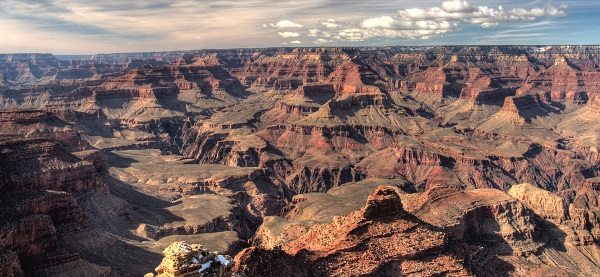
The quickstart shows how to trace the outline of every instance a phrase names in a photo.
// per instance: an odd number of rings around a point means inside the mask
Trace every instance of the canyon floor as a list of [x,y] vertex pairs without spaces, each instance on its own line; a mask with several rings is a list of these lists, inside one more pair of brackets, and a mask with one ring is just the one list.
[[148,273],[172,276],[195,273],[201,265],[168,245],[215,251],[234,258],[209,263],[215,276],[600,276],[600,123],[600,46],[506,46],[456,47],[327,48],[211,50],[59,57],[48,54],[0,54],[0,276],[142,276]]

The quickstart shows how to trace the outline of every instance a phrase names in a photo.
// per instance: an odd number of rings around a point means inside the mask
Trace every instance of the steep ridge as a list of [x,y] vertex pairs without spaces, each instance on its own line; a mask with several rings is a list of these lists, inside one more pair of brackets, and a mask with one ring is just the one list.
[[291,238],[278,250],[263,250],[259,248],[249,248],[239,253],[235,258],[234,271],[244,276],[273,276],[280,274],[295,276],[338,276],[351,275],[355,276],[371,274],[376,275],[437,275],[468,276],[467,270],[463,266],[461,260],[445,249],[447,238],[443,232],[409,215],[403,210],[400,198],[392,187],[379,186],[369,197],[363,208],[346,216],[336,217],[332,223],[314,225],[295,238]]
[[[436,186],[422,193],[405,193],[397,187],[385,187],[389,195],[400,193],[392,203],[397,204],[375,205],[371,202],[383,187],[377,187],[376,183],[386,183],[392,180],[372,180],[368,182],[347,184],[326,194],[311,194],[295,196],[295,203],[284,218],[271,217],[260,227],[254,240],[255,247],[243,251],[236,256],[235,270],[248,274],[270,274],[271,270],[294,273],[301,276],[341,274],[372,267],[378,270],[376,274],[419,276],[432,274],[433,272],[414,270],[411,266],[419,264],[434,272],[439,264],[446,270],[452,268],[451,260],[430,258],[425,254],[414,257],[404,257],[388,252],[392,245],[401,249],[404,244],[400,240],[380,247],[376,242],[383,238],[392,238],[403,229],[398,227],[411,216],[443,234],[442,248],[448,253],[459,263],[456,268],[464,267],[461,274],[469,276],[528,276],[553,271],[574,275],[598,275],[597,260],[597,246],[593,243],[581,244],[587,231],[581,229],[576,220],[571,221],[561,199],[543,190],[527,184],[515,186],[508,194],[492,189],[465,190],[458,186]],[[385,227],[385,236],[380,236],[373,225],[377,225],[379,220],[368,216],[368,208],[385,206],[385,210],[394,210],[399,204],[404,215],[383,221],[396,227]],[[345,238],[343,233],[355,217],[362,218],[367,226],[351,232],[352,236]],[[424,232],[411,232],[413,241],[434,242],[433,238],[423,238]],[[401,258],[401,266],[389,268],[386,263],[393,258]],[[333,262],[326,260],[339,258],[355,261],[353,263]],[[363,251],[358,261],[351,258],[353,251]],[[379,247],[376,256],[365,254],[374,246]],[[364,238],[366,245],[356,248],[351,245]],[[387,213],[377,208],[376,217],[385,217]],[[361,210],[361,204],[366,198],[367,204]],[[331,208],[337,204],[345,207],[338,209]],[[412,250],[420,249],[417,245],[413,245]],[[344,199],[341,205],[337,199]],[[357,211],[347,213],[348,209]],[[533,254],[538,258],[530,259]]]
[[3,204],[0,214],[2,225],[0,247],[17,255],[19,260],[11,262],[10,268],[20,268],[27,274],[36,274],[45,275],[61,266],[70,274],[78,274],[81,265],[88,271],[103,274],[108,272],[109,268],[97,266],[81,259],[80,253],[68,251],[60,241],[63,237],[89,231],[91,226],[74,195],[96,191],[100,193],[106,190],[102,165],[80,159],[68,152],[57,143],[46,139],[11,139],[0,142],[1,156],[0,172],[2,172],[1,188],[3,192],[0,200]]
[[54,113],[40,110],[0,110],[0,129],[3,137],[26,138],[33,138],[46,137],[61,143],[65,147],[75,147],[75,150],[83,150],[87,147],[81,139],[76,127],[68,123],[57,117]]
[[273,53],[258,54],[240,68],[233,71],[233,75],[239,79],[241,83],[258,89],[291,90],[295,89],[304,84],[317,83],[323,81],[334,69],[337,65],[350,60],[349,56],[339,49],[332,48],[330,49],[294,49],[291,51],[280,51]]
[[585,69],[586,65],[582,65],[582,68],[572,63],[564,56],[556,56],[553,65],[531,77],[517,93],[519,94],[534,93],[538,94],[547,101],[552,101],[572,103],[586,103],[590,95],[595,95],[599,92],[597,86],[600,75],[595,70]]

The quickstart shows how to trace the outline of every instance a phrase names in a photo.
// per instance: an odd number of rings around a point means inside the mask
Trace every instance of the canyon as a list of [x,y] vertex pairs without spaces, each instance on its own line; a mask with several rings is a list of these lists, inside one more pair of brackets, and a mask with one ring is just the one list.
[[1,54],[0,59],[0,276],[291,276],[549,276],[600,276],[600,123],[600,46],[441,46],[429,47],[299,48],[237,49],[108,54],[76,57],[47,54]]

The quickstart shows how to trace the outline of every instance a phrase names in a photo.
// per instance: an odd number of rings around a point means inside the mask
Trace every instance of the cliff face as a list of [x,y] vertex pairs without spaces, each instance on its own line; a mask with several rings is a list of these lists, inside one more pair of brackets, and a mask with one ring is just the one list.
[[74,150],[82,150],[88,147],[82,140],[76,127],[60,118],[54,113],[48,111],[38,110],[0,110],[0,129],[3,137],[30,138],[48,138],[58,142],[64,147],[71,148]]
[[103,177],[97,174],[97,169],[92,163],[82,160],[66,151],[58,144],[47,139],[10,139],[0,143],[4,150],[2,154],[2,176],[3,178],[2,189],[13,190],[50,190],[83,191],[100,187],[102,186]]
[[14,252],[7,250],[2,250],[0,258],[0,270],[1,268],[4,275],[12,277],[23,276],[23,272],[20,263],[18,255]]
[[268,53],[260,54],[245,62],[243,66],[232,71],[234,76],[238,78],[242,84],[259,88],[281,90],[291,90],[305,84],[316,83],[323,81],[339,65],[350,60],[350,57],[340,49],[297,49],[289,52],[273,53]]
[[566,239],[571,243],[578,246],[595,245],[598,240],[598,236],[600,232],[597,224],[598,218],[595,214],[587,210],[574,208],[573,205],[567,205],[564,200],[546,191],[528,184],[521,184],[512,188],[509,192],[512,196],[520,200],[539,215],[557,224],[564,225],[567,236]]
[[78,150],[82,144],[79,135],[73,127],[49,113],[40,111],[11,111],[2,111],[2,133],[0,137],[0,170],[1,174],[0,189],[2,190],[0,216],[2,224],[0,232],[0,248],[4,249],[3,262],[0,268],[4,275],[39,274],[50,268],[65,266],[75,271],[73,263],[82,262],[78,253],[69,252],[59,241],[63,237],[91,230],[91,225],[75,196],[95,192],[106,193],[105,170],[101,161],[73,155],[69,150]]
[[332,223],[314,225],[298,236],[287,241],[281,246],[281,250],[264,250],[257,248],[250,248],[243,251],[235,257],[234,272],[246,276],[276,276],[281,273],[292,275],[321,276],[370,275],[440,275],[469,276],[460,259],[446,248],[447,236],[442,232],[410,215],[403,210],[400,198],[393,188],[381,186],[377,188],[369,197],[364,207],[360,210],[341,217],[336,217]]
[[[518,276],[531,276],[554,271],[569,275],[593,275],[599,272],[594,264],[597,258],[586,259],[580,254],[599,250],[594,244],[581,244],[587,231],[578,229],[576,221],[564,220],[566,214],[561,215],[562,221],[544,220],[556,211],[567,212],[561,201],[542,189],[534,188],[527,184],[515,186],[511,191],[517,198],[496,189],[479,189],[469,190],[456,186],[437,186],[420,193],[405,193],[396,186],[375,186],[379,180],[346,184],[325,194],[315,193],[296,196],[289,212],[280,217],[269,217],[259,229],[254,241],[255,246],[240,252],[235,258],[234,271],[244,275],[264,274],[273,277],[273,271],[306,276],[361,274],[416,276],[442,274],[462,276],[496,276],[506,274]],[[355,203],[366,199],[364,206],[356,205],[347,209],[359,209],[349,213],[331,207],[342,203]],[[536,199],[544,199],[548,201],[542,204]],[[562,259],[559,267],[556,259]]]

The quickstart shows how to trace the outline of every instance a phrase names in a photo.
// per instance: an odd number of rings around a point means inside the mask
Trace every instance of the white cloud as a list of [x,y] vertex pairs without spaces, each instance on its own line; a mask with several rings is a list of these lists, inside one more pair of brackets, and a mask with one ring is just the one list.
[[296,32],[291,32],[287,31],[285,32],[278,32],[278,33],[281,37],[288,38],[293,38],[302,36],[300,34]]
[[337,38],[341,40],[350,41],[364,41],[367,36],[364,31],[363,29],[355,28],[352,28],[348,29],[344,29],[340,31],[336,37]]
[[311,37],[330,38],[332,35],[332,33],[328,31],[323,31],[319,29],[315,28],[313,28],[308,30],[307,36]]
[[461,23],[478,24],[485,28],[493,27],[506,22],[528,22],[536,20],[541,17],[557,17],[566,15],[566,10],[549,5],[545,7],[538,7],[529,9],[517,7],[508,10],[500,6],[496,8],[485,6],[472,7],[466,0],[454,0],[442,2],[442,7],[436,7],[425,9],[418,8],[399,10],[399,18],[406,20],[443,20]]
[[274,28],[301,28],[305,26],[297,23],[295,23],[289,20],[282,20],[276,23],[271,23],[270,26]]
[[327,28],[332,29],[339,28],[341,25],[337,23],[335,19],[328,19],[327,21],[323,21],[319,23]]
[[318,38],[320,39],[316,39],[315,41],[312,41],[316,44],[322,44],[331,42],[331,40],[324,39],[322,38]]
[[311,37],[316,37],[320,35],[321,34],[321,30],[314,28],[313,29],[309,29],[308,32],[308,36]]
[[299,44],[302,42],[298,40],[293,40],[295,41],[290,41],[289,44]]
[[480,27],[487,28],[493,28],[499,25],[499,23],[495,22],[486,22],[479,24],[482,26]]
[[[480,6],[473,6],[466,0],[448,0],[442,2],[440,6],[428,8],[411,8],[400,10],[394,15],[387,15],[363,19],[358,22],[341,23],[333,19],[318,22],[317,26],[310,26],[305,35],[312,38],[314,44],[321,44],[336,41],[345,41],[354,42],[363,41],[374,38],[393,38],[428,39],[439,36],[459,30],[460,24],[472,24],[479,25],[483,28],[492,28],[507,22],[531,22],[543,17],[554,17],[567,15],[563,7],[557,8],[551,5],[543,7],[522,8],[518,7],[506,9],[501,6],[496,7]],[[303,36],[299,33],[287,31],[277,33],[284,38],[298,38]],[[276,24],[270,24],[274,27],[291,27],[297,24],[290,21],[281,21]]]
[[361,26],[364,28],[392,28],[396,21],[395,19],[389,16],[380,16],[382,17],[378,17],[366,19],[361,22]]
[[335,38],[346,41],[363,41],[373,37],[396,38],[402,37],[407,38],[417,38],[426,39],[458,30],[459,24],[474,24],[479,25],[483,28],[492,28],[507,22],[531,22],[543,17],[557,17],[566,15],[565,7],[557,8],[551,5],[526,9],[517,7],[508,10],[500,6],[493,8],[485,6],[472,6],[467,0],[451,0],[442,2],[441,7],[423,8],[412,8],[400,10],[396,16],[382,16],[364,19],[359,24],[360,28],[354,27],[341,29]]
[[[554,6],[545,4],[551,0],[526,1],[504,0],[493,1],[475,0],[446,1],[442,0],[410,1],[406,0],[390,1],[343,1],[343,8],[336,1],[320,0],[290,1],[256,0],[246,1],[211,1],[165,0],[128,1],[110,0],[93,1],[85,0],[0,0],[0,33],[4,39],[0,41],[0,52],[24,52],[87,53],[110,52],[150,51],[181,49],[248,47],[266,47],[296,39],[305,43],[323,39],[338,43],[337,37],[345,37],[355,40],[383,37],[421,38],[438,36],[459,30],[461,25],[474,24],[489,28],[511,22],[534,23],[560,16],[566,15],[567,6],[560,4],[569,2],[573,9],[596,9],[599,1],[569,0],[554,1]],[[299,32],[300,36],[295,38],[283,38],[277,33],[285,31]],[[593,24],[572,23],[568,26],[580,26],[586,30],[593,29]],[[564,22],[557,19],[555,28],[564,36],[563,28],[559,28]],[[503,8],[490,3],[511,3]],[[416,7],[394,12],[399,7]],[[387,26],[381,16],[389,17]],[[574,38],[567,37],[567,41],[579,42]],[[566,38],[560,37],[557,43],[564,42]],[[310,29],[320,30],[311,35]],[[368,21],[371,17],[380,19]],[[201,33],[201,39],[194,38]],[[540,42],[550,40],[544,37]],[[550,35],[549,29],[543,32]],[[516,27],[524,24],[512,24]],[[594,41],[592,37],[585,41]],[[345,29],[360,29],[351,31]]]
[[[372,1],[344,1],[342,9],[336,1],[320,0],[290,1],[256,0],[246,1],[215,1],[210,5],[203,1],[177,0],[156,0],[134,1],[104,0],[99,1],[79,0],[0,0],[0,33],[5,39],[0,42],[0,52],[37,52],[82,53],[146,51],[181,49],[248,47],[266,47],[296,39],[305,43],[326,40],[337,44],[342,38],[355,41],[376,38],[401,38],[416,39],[440,36],[447,33],[458,31],[462,25],[473,24],[486,28],[491,28],[511,22],[525,22],[521,24],[511,24],[516,27],[566,15],[567,6],[559,4],[567,2],[576,9],[591,9],[599,7],[597,1],[584,1],[566,0],[556,1],[554,6],[545,4],[551,0],[521,1],[510,0],[487,1],[482,0]],[[299,36],[282,39],[278,32],[295,31]],[[397,13],[390,12],[414,2],[414,9],[403,9]],[[511,4],[504,7],[492,6],[490,2]],[[555,29],[565,22],[556,19]],[[581,28],[594,29],[588,23]],[[578,42],[569,36],[568,41]],[[196,39],[197,34],[201,34],[201,39]],[[564,37],[557,40],[564,42]],[[549,41],[545,38],[538,41]]]
[[444,1],[441,6],[444,11],[449,12],[460,12],[471,11],[471,5],[465,0],[451,0],[449,1]]

